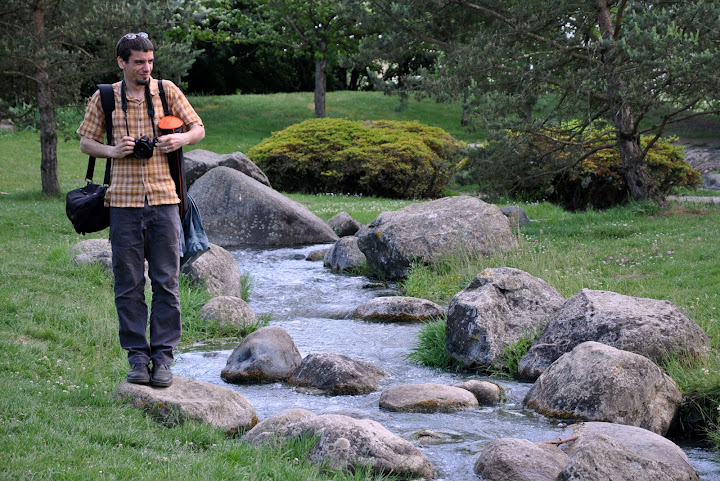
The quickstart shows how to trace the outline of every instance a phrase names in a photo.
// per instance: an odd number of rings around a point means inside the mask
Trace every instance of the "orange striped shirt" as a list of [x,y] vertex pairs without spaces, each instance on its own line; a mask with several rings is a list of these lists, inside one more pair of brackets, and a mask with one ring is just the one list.
[[[112,160],[110,185],[105,196],[106,205],[114,207],[143,207],[146,197],[149,205],[174,204],[180,203],[170,173],[167,156],[154,149],[153,156],[147,159],[140,159],[131,154],[126,157]],[[145,97],[140,100],[131,97],[127,98],[127,116],[128,126],[126,131],[125,115],[121,107],[121,81],[113,84],[116,108],[113,113],[113,140],[116,145],[126,134],[136,139],[144,135],[153,140],[153,129],[145,104]],[[163,85],[171,114],[183,120],[185,130],[196,124],[202,125],[202,121],[179,88],[172,81],[164,80]],[[98,89],[91,98],[83,121],[77,130],[78,135],[104,143],[105,119]],[[156,79],[151,79],[150,89],[155,113],[154,122],[157,136],[161,135],[157,125],[164,114]]]

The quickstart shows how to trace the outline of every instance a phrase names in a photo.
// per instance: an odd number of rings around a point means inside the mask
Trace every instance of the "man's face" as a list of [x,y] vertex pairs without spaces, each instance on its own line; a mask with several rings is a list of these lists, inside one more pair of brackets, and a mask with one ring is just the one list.
[[147,85],[150,81],[150,76],[153,68],[154,56],[154,52],[150,51],[146,52],[133,50],[126,63],[121,57],[118,57],[118,65],[123,70],[126,83],[138,85]]

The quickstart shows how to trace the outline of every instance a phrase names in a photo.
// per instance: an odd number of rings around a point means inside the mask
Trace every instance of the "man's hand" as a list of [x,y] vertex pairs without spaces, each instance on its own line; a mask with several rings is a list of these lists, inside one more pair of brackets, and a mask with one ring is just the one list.
[[134,148],[134,138],[125,135],[117,145],[112,146],[111,153],[111,158],[122,158],[127,156],[133,154]]
[[157,149],[163,154],[175,151],[181,148],[188,143],[185,140],[186,135],[183,133],[172,133],[174,134],[169,134],[158,137],[158,141],[155,147]]
[[193,124],[188,131],[180,133],[172,133],[158,137],[158,142],[155,147],[160,149],[158,150],[163,154],[175,151],[186,145],[194,145],[204,138],[205,134],[204,126],[197,124]]
[[107,145],[86,137],[81,137],[80,146],[80,150],[84,153],[97,158],[122,158],[132,154],[134,149],[134,138],[125,135],[117,145]]

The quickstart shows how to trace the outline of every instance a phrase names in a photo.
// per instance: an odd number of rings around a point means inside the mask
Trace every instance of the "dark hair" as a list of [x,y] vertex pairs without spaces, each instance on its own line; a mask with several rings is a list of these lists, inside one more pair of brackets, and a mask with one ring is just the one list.
[[[118,41],[116,48],[116,56],[121,58],[126,62],[128,61],[132,51],[141,51],[145,52],[154,51],[154,47],[149,38],[133,34],[127,34]],[[134,38],[129,38],[130,35]]]

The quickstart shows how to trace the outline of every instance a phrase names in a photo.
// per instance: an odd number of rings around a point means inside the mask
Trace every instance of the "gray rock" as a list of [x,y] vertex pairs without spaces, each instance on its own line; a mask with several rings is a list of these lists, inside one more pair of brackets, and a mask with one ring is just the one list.
[[70,253],[76,255],[71,262],[77,265],[85,265],[100,264],[111,276],[113,272],[112,261],[112,248],[108,239],[86,239],[75,244],[70,248]]
[[514,205],[510,206],[501,207],[501,210],[505,216],[509,219],[513,227],[524,226],[529,224],[530,220],[525,210],[518,206]]
[[[577,440],[562,445],[562,449],[573,459],[573,464],[563,479],[589,479],[587,478],[568,477],[575,473],[586,472],[589,466],[611,473],[608,477],[591,479],[600,479],[650,481],[665,479],[676,481],[699,481],[699,477],[683,450],[667,438],[638,427],[619,424],[599,422],[586,422],[570,425],[562,434],[563,439],[578,436]],[[661,466],[661,471],[666,477],[644,477],[645,470],[639,466]],[[625,460],[617,458],[617,444],[632,454],[625,453]],[[607,438],[613,439],[614,443],[607,447]],[[607,456],[603,453],[606,449],[614,453]],[[594,466],[595,463],[602,463],[607,466]],[[606,470],[616,469],[615,473]],[[597,444],[596,439],[603,439]]]
[[227,248],[242,247],[277,247],[336,242],[338,238],[329,225],[309,211],[305,206],[293,201],[276,191],[238,171],[225,167],[216,167],[197,180],[190,189],[190,193],[203,214],[203,224],[209,239],[213,242]]
[[215,296],[223,296],[242,297],[241,272],[231,253],[216,244],[211,244],[211,248],[183,264],[181,270],[193,282],[200,285],[205,285],[209,293]]
[[112,256],[112,251],[94,251],[92,252],[87,252],[78,254],[72,259],[71,263],[77,265],[85,265],[100,264],[108,274],[113,275]]
[[289,334],[282,327],[271,326],[259,329],[245,337],[234,350],[228,359],[225,367],[221,372],[221,378],[228,382],[242,384],[270,382],[289,379],[302,361],[302,357]]
[[268,443],[276,441],[275,433],[281,432],[290,426],[296,423],[316,416],[313,412],[300,408],[287,409],[257,424],[250,430],[243,435],[243,439],[248,442],[255,444]]
[[525,379],[534,379],[563,354],[585,341],[595,341],[624,350],[643,355],[659,363],[669,356],[702,356],[709,351],[709,340],[701,328],[669,301],[632,297],[606,291],[584,289],[565,302],[561,309],[519,363],[519,375]]
[[116,391],[120,399],[144,410],[159,421],[172,426],[191,420],[208,424],[223,429],[229,434],[246,431],[256,425],[258,421],[255,409],[243,395],[231,389],[216,385],[174,376],[173,384],[169,387],[160,389],[152,387],[124,382],[119,385]]
[[424,299],[404,296],[388,296],[373,298],[357,307],[353,314],[353,318],[371,321],[386,322],[425,322],[434,320],[445,316],[445,309],[441,306],[433,302]]
[[339,237],[353,236],[362,228],[362,224],[354,219],[348,214],[345,212],[341,212],[331,218],[327,222]]
[[185,167],[184,177],[187,184],[188,188],[199,178],[210,170],[216,167],[227,167],[239,171],[265,185],[270,187],[270,182],[260,168],[241,152],[236,152],[229,154],[217,154],[213,152],[201,149],[194,149],[184,153]]
[[561,357],[539,377],[524,399],[524,404],[529,408],[549,417],[593,421],[604,421],[641,427],[661,435],[667,432],[682,402],[682,394],[673,380],[649,359],[643,356],[595,342],[585,342]]
[[498,385],[489,381],[473,380],[469,380],[455,386],[470,391],[476,398],[480,405],[497,405],[504,398],[504,390]]
[[372,271],[386,278],[401,278],[406,276],[413,261],[432,265],[449,254],[493,254],[517,249],[518,245],[508,220],[497,207],[470,196],[458,196],[410,205],[398,211],[383,213],[357,233],[359,248],[366,256]]
[[486,481],[555,481],[570,459],[558,446],[549,444],[537,443],[522,439],[508,438],[502,438],[490,442],[484,445],[474,466],[474,471]]
[[582,480],[643,481],[696,481],[700,479],[682,449],[667,439],[641,428],[618,424],[598,422],[576,423],[565,430],[558,441],[542,443],[533,443],[526,440],[505,438],[489,442],[483,447],[475,466],[475,472],[486,481],[578,481]]
[[[102,266],[109,276],[113,277],[112,254],[112,248],[108,239],[88,239],[79,242],[73,245],[70,250],[71,254],[76,254],[71,263],[78,265],[87,265],[98,264]],[[144,266],[145,284],[148,289],[151,284],[148,273],[148,264],[146,260]]]
[[76,255],[86,253],[97,253],[95,252],[106,253],[110,257],[112,249],[109,239],[86,239],[78,242],[73,245],[70,250],[70,253]]
[[390,411],[401,412],[418,412],[422,413],[453,412],[478,407],[478,401],[470,391],[456,387],[433,383],[424,383],[392,386],[382,392],[379,402],[380,408]]
[[357,238],[353,236],[347,236],[340,239],[329,249],[324,258],[324,264],[330,268],[334,272],[340,272],[359,270],[367,261],[365,256],[358,247]]
[[[305,412],[296,412],[282,417],[278,422],[270,421],[264,427],[264,431],[257,430],[251,431],[246,439],[253,444],[281,442],[304,435],[316,436],[319,440],[311,449],[309,455],[311,460],[321,463],[327,463],[331,468],[352,470],[356,465],[368,465],[375,474],[391,474],[408,479],[422,478],[431,479],[436,476],[432,465],[425,455],[409,442],[393,434],[376,421],[365,419],[355,419],[344,415],[330,414],[310,416]],[[291,422],[296,416],[299,420]]]
[[616,440],[604,435],[597,435],[591,444],[586,444],[579,448],[557,479],[564,481],[583,481],[589,479],[596,479],[624,481],[676,481],[677,479],[664,471],[663,466],[659,463],[640,454],[629,450]]
[[522,338],[532,336],[541,331],[561,307],[564,299],[560,293],[544,281],[518,269],[503,267],[484,270],[462,291],[454,296],[449,305],[446,326],[447,347],[451,356],[470,368],[487,369],[497,364],[502,364],[501,357],[506,347],[516,343]]
[[306,257],[306,260],[315,262],[318,261],[324,261],[325,258],[330,249],[319,249],[311,251]]
[[370,363],[354,360],[347,356],[333,353],[318,353],[306,356],[289,381],[290,384],[301,387],[309,387],[319,389],[331,395],[363,394],[376,391],[379,380],[385,373]]
[[4,119],[0,120],[0,131],[11,132],[16,132],[17,130],[17,126],[9,119]]
[[218,322],[219,327],[223,328],[232,326],[241,329],[249,325],[254,325],[257,321],[256,314],[244,300],[238,297],[230,296],[217,296],[208,301],[199,311],[200,318],[204,320],[213,320]]

